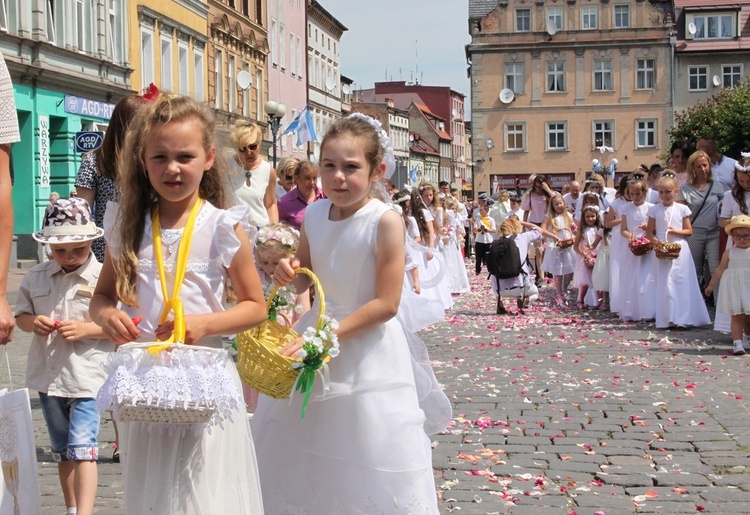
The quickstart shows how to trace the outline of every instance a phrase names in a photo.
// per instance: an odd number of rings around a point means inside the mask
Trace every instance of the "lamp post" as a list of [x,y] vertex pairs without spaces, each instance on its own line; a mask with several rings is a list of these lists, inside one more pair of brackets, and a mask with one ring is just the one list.
[[264,109],[268,116],[268,122],[272,133],[273,153],[273,167],[276,168],[277,164],[277,135],[280,127],[280,123],[286,111],[285,105],[272,100],[265,103]]

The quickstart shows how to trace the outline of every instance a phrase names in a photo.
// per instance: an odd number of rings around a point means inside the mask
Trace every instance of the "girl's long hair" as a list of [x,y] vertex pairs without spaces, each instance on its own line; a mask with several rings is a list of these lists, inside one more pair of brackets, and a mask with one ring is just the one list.
[[99,174],[116,182],[118,178],[117,165],[120,153],[126,137],[130,123],[139,109],[145,105],[148,101],[137,95],[127,95],[119,100],[114,108],[101,146],[95,151],[96,165]]
[[[743,214],[748,215],[748,207],[745,201],[745,194],[747,191],[739,184],[738,173],[749,173],[747,172],[741,172],[735,168],[734,175],[734,185],[732,189],[732,194],[740,209]],[[747,157],[740,160],[739,164],[744,167],[750,166],[750,157]]]
[[[153,130],[156,126],[195,120],[200,127],[204,149],[209,153],[215,146],[215,124],[213,115],[209,108],[189,97],[162,93],[153,102],[149,102],[139,110],[131,124],[119,160],[121,198],[118,219],[121,247],[119,255],[112,259],[116,277],[116,289],[119,300],[128,305],[137,305],[136,289],[138,270],[138,252],[141,246],[146,222],[159,199],[149,180],[145,160],[145,151]],[[211,169],[204,173],[199,186],[199,196],[219,209],[226,209],[228,205],[225,187],[223,162],[217,156]]]
[[428,223],[422,210],[427,209],[421,197],[421,195],[418,189],[413,189],[411,193],[411,214],[415,219],[423,242],[427,240],[428,234]]
[[547,215],[553,230],[549,232],[556,234],[563,229],[570,231],[573,220],[567,209],[563,208],[563,212],[559,214],[563,217],[565,225],[564,227],[557,227],[556,218],[559,215],[554,210],[553,203],[559,197],[563,203],[563,207],[565,204],[563,198],[559,193],[557,193],[551,197],[548,204],[548,211]]

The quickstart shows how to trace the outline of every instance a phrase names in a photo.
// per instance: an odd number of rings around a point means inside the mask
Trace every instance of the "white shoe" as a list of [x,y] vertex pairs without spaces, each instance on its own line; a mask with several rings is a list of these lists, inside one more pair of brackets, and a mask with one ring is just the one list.
[[743,345],[743,342],[738,340],[733,342],[733,354],[736,356],[744,355],[746,353],[745,349]]

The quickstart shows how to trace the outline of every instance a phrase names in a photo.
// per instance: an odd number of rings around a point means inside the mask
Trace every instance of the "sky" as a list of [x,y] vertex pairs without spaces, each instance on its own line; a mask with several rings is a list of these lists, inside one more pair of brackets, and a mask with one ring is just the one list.
[[464,48],[470,41],[468,30],[468,9],[466,0],[319,0],[320,4],[349,30],[343,33],[341,41],[341,73],[354,81],[356,89],[368,89],[374,87],[374,83],[389,80],[414,81],[418,77],[421,84],[428,86],[449,86],[454,90],[468,97],[470,92],[466,71],[467,67]]

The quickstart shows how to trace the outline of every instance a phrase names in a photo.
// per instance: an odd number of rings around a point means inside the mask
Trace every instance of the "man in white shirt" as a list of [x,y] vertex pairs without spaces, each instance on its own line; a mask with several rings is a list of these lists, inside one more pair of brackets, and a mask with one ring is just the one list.
[[579,182],[574,180],[570,182],[570,192],[564,195],[563,198],[566,204],[567,208],[570,213],[575,213],[577,204],[580,200],[581,196],[581,186]]
[[734,171],[737,161],[718,152],[718,146],[715,138],[709,137],[704,137],[699,139],[696,146],[697,150],[701,150],[708,154],[711,164],[711,171],[715,180],[723,185],[727,191],[731,191],[734,184]]

